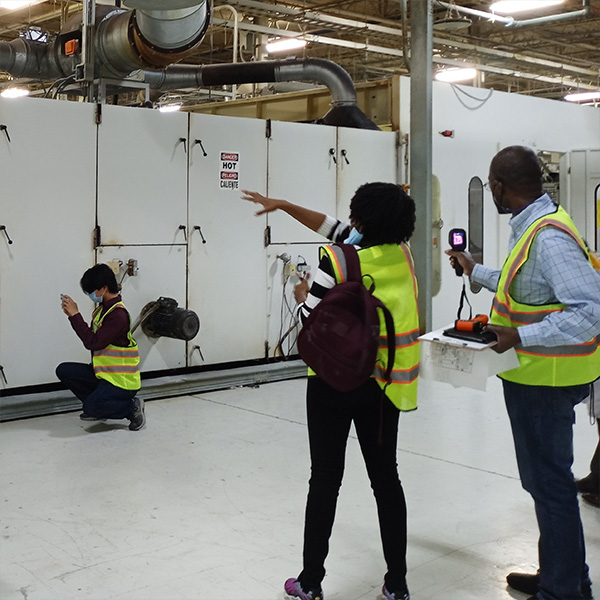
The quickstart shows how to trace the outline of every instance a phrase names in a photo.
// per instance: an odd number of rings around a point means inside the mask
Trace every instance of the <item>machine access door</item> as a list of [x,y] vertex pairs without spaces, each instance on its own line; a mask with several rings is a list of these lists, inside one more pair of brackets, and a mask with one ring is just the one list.
[[54,373],[57,364],[64,361],[89,362],[90,356],[76,336],[60,306],[60,293],[71,295],[87,318],[93,305],[79,287],[80,275],[94,263],[92,243],[95,215],[95,129],[93,105],[30,98],[0,99],[0,179],[2,186],[0,203],[0,260],[0,389],[58,382]]
[[[300,205],[332,216],[336,216],[336,190],[337,168],[339,161],[336,144],[336,128],[320,125],[280,122],[272,121],[268,150],[268,196],[276,198],[283,198]],[[323,242],[322,238],[285,214],[280,212],[268,214],[268,224],[270,228],[270,242],[277,243]]]
[[114,246],[138,244],[172,244],[185,243],[187,208],[187,114],[167,113],[146,109],[103,105],[101,122],[98,126],[98,223],[100,230],[99,246]]
[[264,358],[266,334],[266,299],[265,295],[266,273],[264,240],[266,217],[253,215],[260,207],[241,199],[241,188],[265,193],[267,168],[265,122],[259,120],[198,114],[190,114],[189,186],[190,190],[188,248],[189,253],[188,286],[189,308],[199,314],[201,325],[197,338],[188,344],[190,365],[201,365]]

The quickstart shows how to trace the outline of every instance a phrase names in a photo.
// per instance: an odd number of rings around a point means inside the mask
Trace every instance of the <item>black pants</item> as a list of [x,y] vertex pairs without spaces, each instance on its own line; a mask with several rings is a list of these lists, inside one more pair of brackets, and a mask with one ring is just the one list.
[[398,476],[396,455],[399,412],[391,402],[383,396],[379,385],[372,379],[356,390],[344,393],[336,391],[317,377],[308,378],[307,397],[307,411],[311,464],[311,472],[305,517],[303,569],[298,578],[305,589],[319,588],[325,574],[324,562],[328,553],[329,541],[334,521],[337,500],[345,466],[345,451],[351,423],[354,422],[359,442],[377,505],[380,530],[387,570],[384,580],[389,590],[404,590],[406,574],[406,507],[404,493]]

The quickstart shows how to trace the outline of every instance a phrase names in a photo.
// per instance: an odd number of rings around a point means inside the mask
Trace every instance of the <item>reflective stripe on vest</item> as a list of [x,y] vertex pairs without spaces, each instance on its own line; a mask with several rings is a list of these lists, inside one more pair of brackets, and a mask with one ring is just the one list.
[[[387,365],[387,338],[384,318],[380,313],[380,346],[373,376],[389,398],[398,409],[405,411],[416,409],[417,403],[417,389],[419,362],[419,329],[417,299],[417,285],[414,273],[414,263],[409,248],[404,244],[388,244],[359,249],[358,253],[361,269],[366,287],[370,287],[371,283],[375,283],[374,295],[384,303],[391,312],[395,325],[396,355],[390,383],[386,388],[385,374]],[[321,256],[324,252],[330,257],[336,283],[341,283],[347,280],[347,267],[343,251],[337,246],[321,247]]]
[[[93,352],[93,367],[96,377],[105,380],[119,388],[130,390],[140,389],[141,383],[139,364],[140,360],[138,347],[129,330],[127,334],[129,342],[129,347],[122,347],[111,344],[104,348]],[[93,314],[92,328],[95,334],[102,325],[103,319],[114,309],[118,307],[127,310],[122,302],[117,302],[102,315],[100,306]]]
[[[518,368],[499,374],[501,378],[514,382],[529,385],[568,386],[588,383],[600,376],[600,337],[598,336],[582,344],[565,345],[556,347],[534,346],[523,347],[519,343],[515,348],[520,364]],[[515,276],[529,257],[529,253],[536,235],[545,227],[555,227],[565,232],[575,240],[589,258],[585,245],[568,214],[560,206],[554,215],[542,217],[533,223],[517,243],[506,261],[501,274],[496,295],[493,302],[491,324],[515,327],[540,322],[549,315],[564,309],[565,305],[556,303],[539,306],[520,304],[510,297],[510,287]]]

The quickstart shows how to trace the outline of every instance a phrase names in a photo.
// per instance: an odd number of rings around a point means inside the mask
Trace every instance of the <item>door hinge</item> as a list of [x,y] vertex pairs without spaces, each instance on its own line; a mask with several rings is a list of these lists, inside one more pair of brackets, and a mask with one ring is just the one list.
[[95,115],[95,123],[98,125],[102,124],[102,106],[101,102],[96,104]]
[[272,129],[271,123],[271,119],[267,119],[266,121],[266,125],[265,134],[268,139],[272,138],[271,137]]
[[101,245],[101,227],[98,225],[94,228],[93,233],[93,247],[96,248]]
[[270,246],[271,242],[271,227],[267,225],[265,228],[264,233],[264,247]]

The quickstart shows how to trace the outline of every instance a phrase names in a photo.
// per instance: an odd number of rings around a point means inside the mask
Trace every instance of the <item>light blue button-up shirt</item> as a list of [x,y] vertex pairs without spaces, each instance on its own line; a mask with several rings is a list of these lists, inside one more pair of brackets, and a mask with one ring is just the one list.
[[[538,345],[549,347],[585,343],[600,333],[600,276],[593,268],[574,239],[568,234],[554,227],[545,227],[535,237],[528,259],[515,276],[510,288],[510,295],[518,302],[530,305],[542,305],[559,302],[567,306],[563,311],[553,312],[540,322],[517,327],[523,347]],[[509,253],[532,223],[541,217],[556,212],[556,204],[545,194],[510,219],[511,233],[509,241]],[[478,283],[495,293],[502,271],[476,264],[471,275],[471,281]]]

